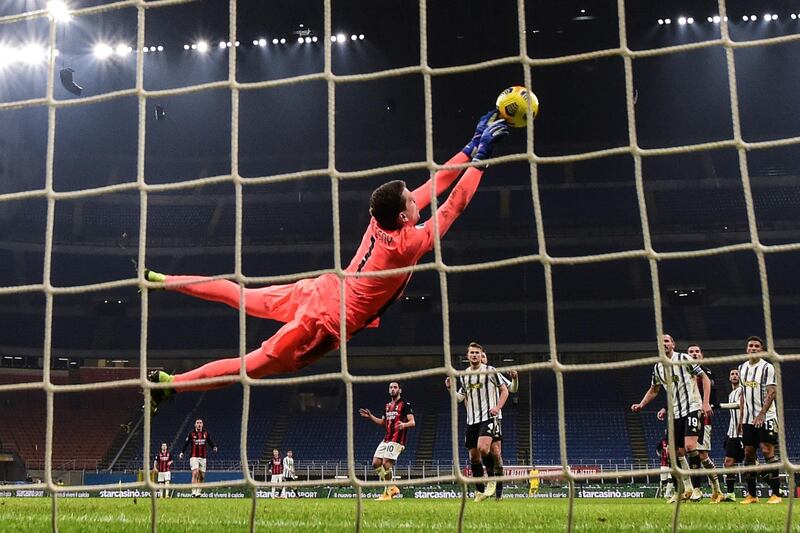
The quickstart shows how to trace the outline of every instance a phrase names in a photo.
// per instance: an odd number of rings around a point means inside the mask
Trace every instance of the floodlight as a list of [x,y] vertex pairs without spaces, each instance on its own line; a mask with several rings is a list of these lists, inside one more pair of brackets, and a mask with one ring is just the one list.
[[0,68],[6,65],[11,64],[16,61],[17,53],[13,48],[8,47],[0,45]]
[[205,41],[199,41],[197,44],[197,50],[204,53],[204,52],[208,51],[209,46],[207,42]]
[[103,43],[99,43],[94,46],[93,51],[94,55],[99,59],[105,59],[109,57],[113,54],[113,50],[110,45]]
[[46,5],[50,17],[57,22],[68,22],[71,17],[69,9],[65,2],[61,0],[49,0]]
[[42,46],[35,44],[29,44],[22,48],[18,53],[18,60],[26,64],[35,65],[42,63],[45,59],[47,54],[46,50]]

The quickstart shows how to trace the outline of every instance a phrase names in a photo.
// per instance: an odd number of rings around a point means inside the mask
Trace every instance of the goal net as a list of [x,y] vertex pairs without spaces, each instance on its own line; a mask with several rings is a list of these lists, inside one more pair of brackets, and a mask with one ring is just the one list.
[[[335,0],[324,0],[324,27],[320,37],[325,62],[320,72],[263,81],[237,80],[237,45],[225,47],[228,61],[226,79],[162,90],[146,89],[145,80],[146,21],[152,12],[195,0],[125,0],[72,11],[73,21],[110,11],[133,10],[136,16],[135,73],[134,87],[78,98],[55,98],[60,69],[56,52],[60,29],[58,21],[50,17],[46,90],[44,97],[1,102],[0,112],[36,107],[48,111],[44,187],[0,193],[0,205],[24,199],[38,198],[47,201],[42,282],[25,285],[0,286],[0,295],[27,293],[44,294],[43,381],[0,385],[0,392],[40,390],[46,394],[46,439],[43,482],[20,486],[52,494],[53,528],[57,528],[57,495],[67,490],[148,489],[152,495],[151,522],[154,531],[158,521],[157,484],[146,475],[144,480],[122,484],[61,487],[53,476],[54,397],[79,391],[140,387],[147,406],[154,388],[164,387],[147,381],[150,288],[143,274],[148,244],[148,210],[153,195],[164,192],[189,192],[202,186],[231,184],[235,203],[235,258],[233,271],[223,277],[244,286],[292,281],[327,271],[345,278],[341,237],[342,214],[340,196],[344,181],[423,170],[432,174],[445,167],[434,158],[433,79],[511,65],[519,68],[517,81],[536,91],[536,69],[616,57],[623,61],[625,107],[627,114],[627,143],[621,146],[559,156],[538,156],[534,146],[534,122],[527,125],[525,151],[492,158],[491,164],[527,163],[535,228],[535,253],[476,264],[447,265],[438,235],[431,259],[398,272],[435,271],[438,276],[442,315],[442,365],[434,368],[383,375],[355,375],[349,371],[348,344],[343,341],[340,348],[341,371],[316,375],[255,380],[242,370],[236,380],[217,378],[203,382],[236,381],[243,387],[240,452],[243,480],[202,483],[203,488],[239,486],[253,490],[250,527],[255,528],[256,490],[274,486],[254,478],[248,464],[247,447],[251,389],[327,381],[343,383],[346,393],[348,475],[325,483],[355,487],[358,504],[356,530],[361,525],[363,489],[381,486],[381,482],[363,479],[356,467],[354,447],[354,385],[439,376],[455,378],[465,371],[452,365],[448,279],[455,274],[532,263],[541,265],[544,276],[548,360],[541,362],[512,365],[501,370],[549,372],[555,377],[561,475],[570,484],[567,530],[574,528],[575,482],[613,477],[607,474],[572,472],[567,457],[564,373],[649,367],[661,360],[671,373],[673,367],[660,345],[658,356],[614,362],[568,364],[559,356],[552,268],[563,265],[582,265],[639,258],[649,265],[656,339],[664,334],[659,267],[660,263],[736,253],[754,254],[761,284],[762,305],[768,360],[774,364],[780,385],[782,363],[800,360],[800,355],[776,352],[766,262],[767,255],[800,250],[800,243],[765,244],[760,238],[748,163],[749,152],[800,144],[800,137],[752,142],[742,137],[735,57],[742,48],[769,48],[799,40],[800,34],[744,41],[731,40],[726,1],[720,0],[717,9],[720,33],[718,38],[659,48],[633,49],[629,46],[625,0],[617,0],[618,44],[610,48],[558,57],[536,58],[530,54],[529,3],[516,1],[517,53],[480,62],[442,67],[429,65],[428,2],[419,1],[419,64],[361,74],[337,74],[332,66],[335,36],[332,11]],[[643,163],[644,159],[720,149],[736,150],[749,236],[748,242],[700,249],[657,251],[651,236]],[[539,172],[542,166],[619,157],[631,158],[643,242],[639,249],[565,257],[551,254],[546,237]],[[728,139],[656,148],[642,148],[637,138],[637,91],[634,83],[635,61],[713,47],[724,51],[732,130]],[[323,176],[330,177],[334,268],[279,276],[252,277],[243,273],[243,207],[248,188],[273,183]],[[56,296],[101,292],[121,288],[141,291],[140,378],[88,384],[58,384],[51,380],[53,303]],[[424,90],[425,159],[356,171],[341,171],[336,163],[337,86],[409,75],[421,76]],[[308,170],[247,177],[241,173],[239,123],[242,118],[242,99],[247,92],[311,82],[325,83],[327,100],[317,107],[327,110],[327,164]],[[50,277],[59,202],[124,192],[140,195],[137,261],[137,277],[84,285],[58,286]],[[146,168],[146,143],[154,99],[222,90],[230,95],[230,168],[222,174],[165,182],[150,182]],[[57,120],[59,111],[128,97],[136,98],[137,136],[136,181],[64,191],[53,186]],[[450,396],[453,469],[442,476],[399,480],[398,485],[456,483],[465,491],[477,480],[462,473],[458,419],[460,411],[454,391]],[[152,471],[151,414],[144,410],[142,470]],[[46,8],[0,17],[0,27],[49,17]],[[237,1],[229,1],[229,43],[245,42],[237,29]],[[244,307],[239,312],[239,352],[244,362],[247,337]],[[781,466],[788,474],[792,494],[796,468],[783,453]],[[714,358],[714,363],[739,363],[746,358],[741,354]],[[747,468],[718,469],[719,474],[767,469],[765,465]],[[284,486],[299,487],[318,485],[319,481],[287,481]],[[779,386],[777,401],[779,420],[783,420],[783,391]],[[659,469],[647,468],[633,472],[638,475],[659,475]],[[527,482],[527,477],[505,476],[496,480]],[[779,432],[780,450],[787,450],[785,432]],[[679,513],[676,506],[673,528],[677,530]],[[458,529],[463,522],[464,496]],[[790,505],[787,528],[793,519]],[[397,275],[397,270],[378,275]],[[343,322],[340,336],[346,338]]]

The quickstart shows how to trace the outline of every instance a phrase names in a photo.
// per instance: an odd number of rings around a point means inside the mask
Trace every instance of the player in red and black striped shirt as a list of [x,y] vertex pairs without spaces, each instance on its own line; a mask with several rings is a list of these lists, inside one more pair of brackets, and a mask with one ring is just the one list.
[[[192,450],[190,460],[190,468],[192,472],[192,483],[203,483],[206,470],[207,445],[211,446],[214,452],[217,452],[217,447],[212,440],[208,431],[204,430],[202,419],[197,419],[195,423],[195,429],[187,434],[183,448],[179,455],[179,459],[183,459],[186,449],[191,445]],[[199,497],[201,492],[200,489],[192,489],[192,497]]]
[[[160,449],[155,458],[153,468],[158,472],[157,479],[158,483],[164,483],[165,485],[169,485],[171,478],[171,470],[173,462],[172,456],[168,449],[168,446],[165,442],[161,444]],[[165,497],[169,497],[169,491],[165,489],[164,493]],[[159,491],[159,496],[161,496],[161,491]]]
[[[383,440],[376,449],[373,459],[373,467],[382,481],[392,480],[392,468],[400,454],[404,450],[407,436],[407,430],[415,426],[415,421],[411,405],[401,398],[402,390],[398,382],[394,381],[389,384],[389,394],[392,400],[385,405],[384,416],[378,418],[371,413],[369,409],[362,408],[358,411],[362,417],[367,418],[376,424],[385,427],[385,435]],[[388,500],[400,492],[398,487],[392,485],[386,488],[379,500]]]
[[[271,476],[270,481],[272,483],[281,483],[283,480],[283,462],[278,449],[273,449],[273,455],[270,461],[269,466]],[[272,486],[271,497],[274,498],[278,497],[277,487]]]

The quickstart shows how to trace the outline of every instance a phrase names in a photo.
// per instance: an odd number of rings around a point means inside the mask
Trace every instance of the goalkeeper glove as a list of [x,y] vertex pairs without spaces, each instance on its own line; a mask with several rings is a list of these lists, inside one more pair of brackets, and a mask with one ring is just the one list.
[[482,134],[477,148],[472,160],[475,161],[482,161],[491,156],[494,143],[506,136],[510,132],[505,121],[501,119],[490,124],[486,127]]
[[482,116],[476,126],[475,133],[470,141],[462,150],[463,153],[472,159],[474,153],[480,142],[481,137],[487,126],[489,124],[497,118],[497,110],[493,109]]

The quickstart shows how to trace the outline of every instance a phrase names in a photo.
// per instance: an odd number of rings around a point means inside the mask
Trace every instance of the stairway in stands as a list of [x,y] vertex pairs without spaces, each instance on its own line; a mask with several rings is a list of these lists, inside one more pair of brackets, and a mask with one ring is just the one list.
[[634,389],[631,382],[623,380],[621,383],[621,392],[624,403],[622,407],[625,413],[625,421],[628,433],[631,448],[633,455],[633,459],[640,464],[647,464],[649,456],[648,450],[648,446],[641,417],[646,415],[632,412],[628,406],[638,402],[641,398],[636,396],[641,392]]
[[[129,440],[141,443],[141,428],[136,425],[137,419],[131,421],[122,425],[112,441],[111,445],[100,462],[99,467],[104,469],[109,467],[117,455],[123,445]],[[139,412],[134,412],[131,416],[141,416]],[[131,431],[135,431],[133,436],[130,435]],[[136,439],[138,434],[138,442]],[[126,457],[124,460],[130,457]]]
[[517,398],[516,410],[517,434],[517,455],[516,460],[518,465],[530,465],[532,454],[529,449],[532,442],[531,436],[532,414],[530,407],[530,398],[531,392],[527,382],[520,384],[518,391],[516,394]]
[[274,419],[269,436],[266,441],[261,457],[261,461],[267,463],[272,457],[272,450],[276,448],[280,450],[282,456],[284,456],[286,451],[281,448],[283,443],[291,421],[294,415],[292,409],[286,408],[278,411]]
[[422,461],[428,462],[432,461],[437,431],[438,417],[436,411],[414,416],[417,424],[416,428],[419,432],[419,438],[417,447],[416,460],[417,464]]

